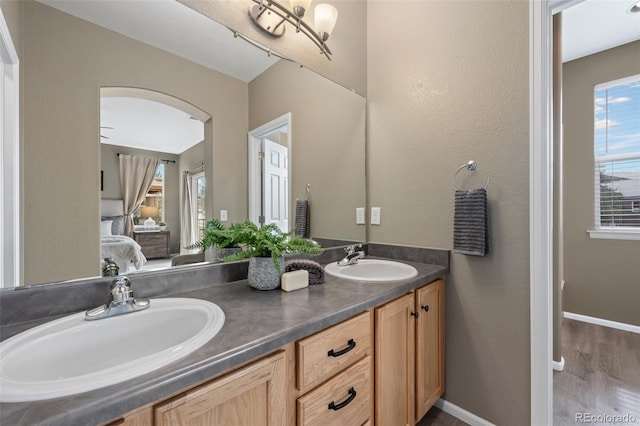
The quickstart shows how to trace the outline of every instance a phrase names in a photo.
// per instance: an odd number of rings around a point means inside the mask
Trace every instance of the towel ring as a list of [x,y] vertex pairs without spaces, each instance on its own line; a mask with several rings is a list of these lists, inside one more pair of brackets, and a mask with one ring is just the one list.
[[[473,160],[471,160],[466,163],[461,165],[456,171],[453,177],[452,182],[454,190],[458,190],[457,186],[456,185],[456,178],[458,174],[461,170],[465,168],[470,171],[475,171],[477,167],[477,163]],[[487,189],[487,188],[489,184],[489,178],[487,178],[487,181],[483,189]]]

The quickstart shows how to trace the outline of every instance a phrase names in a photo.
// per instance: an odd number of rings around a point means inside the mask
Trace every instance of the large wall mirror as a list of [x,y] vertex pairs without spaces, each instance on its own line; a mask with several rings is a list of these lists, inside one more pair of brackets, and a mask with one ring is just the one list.
[[[169,252],[176,255],[182,248],[180,200],[184,172],[189,171],[196,189],[199,175],[204,183],[196,213],[206,219],[226,216],[227,225],[249,218],[249,132],[287,113],[291,117],[286,139],[290,157],[289,224],[295,225],[295,199],[309,198],[311,213],[310,237],[325,241],[365,241],[365,226],[355,224],[355,208],[365,206],[365,98],[298,65],[265,53],[237,37],[228,29],[177,2],[43,1],[22,1],[17,42],[20,46],[22,106],[23,285],[29,285],[100,276],[102,200],[122,198],[118,155],[136,155],[159,158],[163,167],[162,218],[170,231]],[[112,114],[129,111],[147,126],[159,128],[166,124],[159,113],[146,113],[142,100],[149,97],[130,95],[137,90],[175,99],[194,108],[195,114],[173,104],[186,120],[201,123],[200,136],[183,150],[149,146],[141,147],[118,142],[127,126]],[[212,42],[210,37],[222,37],[234,44]],[[210,53],[226,59],[217,64]]]

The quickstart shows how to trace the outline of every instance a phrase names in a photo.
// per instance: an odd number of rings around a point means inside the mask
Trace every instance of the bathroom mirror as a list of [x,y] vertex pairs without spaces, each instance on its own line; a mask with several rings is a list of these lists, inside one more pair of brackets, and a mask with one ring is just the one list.
[[[248,218],[248,131],[285,113],[291,113],[291,199],[306,196],[305,187],[310,184],[311,236],[326,240],[365,241],[365,226],[355,224],[355,207],[365,207],[364,142],[365,99],[349,90],[291,62],[268,55],[224,29],[236,44],[226,54],[233,57],[239,49],[250,49],[270,61],[265,65],[248,62],[249,73],[237,78],[228,75],[242,70],[215,71],[197,57],[199,49],[192,46],[184,52],[177,51],[181,43],[174,43],[183,35],[177,24],[190,26],[188,19],[202,20],[202,16],[183,5],[172,2],[116,2],[119,8],[145,7],[146,15],[138,11],[122,12],[134,20],[144,39],[147,22],[142,26],[143,16],[149,15],[165,37],[163,47],[152,46],[122,34],[123,21],[115,19],[100,26],[86,20],[101,17],[96,1],[22,1],[19,35],[15,39],[21,56],[22,124],[23,254],[23,284],[30,285],[99,276],[101,183],[112,185],[115,178],[103,176],[100,136],[100,89],[107,87],[139,88],[157,91],[181,99],[212,116],[204,125],[203,168],[207,177],[206,218],[220,217],[220,211],[226,210],[229,224]],[[168,6],[190,10],[182,16],[169,15],[169,22],[152,10],[153,5]],[[56,9],[83,5],[85,20]],[[180,223],[167,223],[170,232],[180,233]]]

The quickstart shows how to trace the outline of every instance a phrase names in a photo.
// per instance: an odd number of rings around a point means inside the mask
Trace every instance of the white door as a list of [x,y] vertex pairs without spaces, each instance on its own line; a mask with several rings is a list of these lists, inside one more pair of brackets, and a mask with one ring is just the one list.
[[288,232],[289,228],[289,220],[288,213],[289,209],[288,190],[288,170],[289,164],[288,151],[287,147],[271,141],[263,138],[264,166],[263,172],[264,206],[265,224],[274,223],[284,232]]

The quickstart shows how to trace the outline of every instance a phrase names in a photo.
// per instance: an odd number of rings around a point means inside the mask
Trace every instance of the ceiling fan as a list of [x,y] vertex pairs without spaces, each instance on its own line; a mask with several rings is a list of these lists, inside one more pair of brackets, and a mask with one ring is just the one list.
[[[101,129],[115,129],[112,127],[104,126],[100,126]],[[102,135],[102,133],[101,131],[100,137],[106,139],[110,139],[109,137]]]

